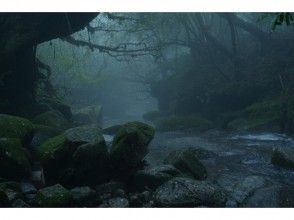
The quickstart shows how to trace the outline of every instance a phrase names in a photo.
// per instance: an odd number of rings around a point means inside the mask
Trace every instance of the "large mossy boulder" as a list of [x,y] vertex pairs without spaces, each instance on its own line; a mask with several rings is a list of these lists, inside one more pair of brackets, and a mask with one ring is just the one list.
[[186,149],[184,150],[177,150],[172,152],[164,159],[164,163],[173,165],[175,167],[185,174],[194,178],[198,180],[203,180],[207,178],[207,172],[205,167],[199,160],[197,154],[198,156],[198,151],[193,149]]
[[34,125],[28,120],[27,119],[15,116],[3,114],[0,114],[0,139],[1,137],[10,138],[16,138],[20,139],[23,145],[25,146],[29,144],[32,138],[34,130]]
[[81,183],[84,185],[92,185],[106,181],[109,177],[110,168],[109,161],[109,156],[105,142],[101,142],[99,143],[91,144],[91,143],[80,145],[76,150],[73,155],[74,175],[73,173],[72,177],[69,182],[77,184]]
[[148,151],[148,145],[154,137],[154,129],[150,126],[146,124],[139,122],[130,122],[123,125],[117,132],[112,143],[110,151],[111,162],[113,166],[113,170],[115,173],[115,175],[122,176],[126,177],[131,175],[137,170],[145,156],[147,155]]
[[36,116],[33,120],[34,123],[37,124],[46,126],[59,129],[64,130],[70,127],[70,123],[68,119],[65,118],[63,114],[58,111],[54,110],[52,110],[40,114]]
[[226,202],[226,198],[225,194],[216,187],[208,183],[187,178],[176,177],[170,180],[162,185],[158,187],[154,194],[155,204],[159,207],[196,207],[200,206],[215,207],[224,207]]
[[213,128],[213,123],[210,121],[206,119],[199,116],[170,116],[168,117],[162,117],[155,121],[155,126],[156,130],[163,131],[187,130],[190,130],[202,132],[210,129]]
[[274,149],[274,150],[272,154],[271,161],[273,165],[290,169],[294,169],[294,151],[289,151],[291,150],[285,151],[284,151],[280,149]]
[[143,170],[140,170],[136,172],[134,176],[132,181],[134,188],[139,190],[150,189],[155,189],[159,186],[176,176],[182,176],[182,173],[172,165],[162,165],[154,167]]
[[72,193],[61,185],[57,184],[52,186],[44,188],[39,190],[35,198],[35,201],[38,206],[43,207],[69,207],[73,205],[73,198]]
[[38,149],[41,162],[43,166],[45,174],[45,178],[49,179],[49,182],[55,183],[59,182],[67,186],[72,186],[88,184],[94,184],[103,180],[106,179],[108,171],[109,154],[108,153],[106,144],[100,129],[96,127],[88,126],[83,126],[81,127],[71,128],[60,135],[49,139],[44,143]]
[[23,148],[19,139],[13,138],[0,138],[0,176],[8,179],[15,180],[21,180],[22,178],[29,177],[31,171],[31,167],[29,159],[29,155],[28,151],[24,148]]

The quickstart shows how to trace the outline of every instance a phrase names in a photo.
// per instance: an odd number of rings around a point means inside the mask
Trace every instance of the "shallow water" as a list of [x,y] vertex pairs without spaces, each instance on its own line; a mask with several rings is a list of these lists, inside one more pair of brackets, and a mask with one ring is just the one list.
[[[233,198],[235,194],[245,193],[246,200],[242,201],[242,206],[259,206],[264,207],[275,206],[279,206],[280,194],[276,191],[285,188],[294,188],[294,172],[286,169],[274,167],[271,163],[271,153],[273,148],[277,147],[294,149],[294,143],[292,138],[283,134],[271,133],[228,133],[215,130],[202,134],[179,132],[165,132],[163,133],[157,132],[154,139],[150,145],[149,149],[149,153],[146,158],[147,161],[151,166],[161,164],[163,160],[171,151],[187,148],[202,148],[216,153],[215,157],[209,158],[202,161],[208,169],[208,180],[220,186],[228,193],[229,197]],[[234,206],[235,202],[228,200],[228,206]],[[269,201],[265,201],[270,194],[273,198]],[[290,193],[289,195],[292,200],[294,195]],[[289,198],[284,199],[289,200]]]

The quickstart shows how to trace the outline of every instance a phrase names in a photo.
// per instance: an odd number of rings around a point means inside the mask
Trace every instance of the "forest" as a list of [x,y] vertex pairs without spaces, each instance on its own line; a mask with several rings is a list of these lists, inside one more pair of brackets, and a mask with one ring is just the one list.
[[294,207],[294,41],[294,17],[291,13],[114,13],[0,13],[0,207],[166,207]]

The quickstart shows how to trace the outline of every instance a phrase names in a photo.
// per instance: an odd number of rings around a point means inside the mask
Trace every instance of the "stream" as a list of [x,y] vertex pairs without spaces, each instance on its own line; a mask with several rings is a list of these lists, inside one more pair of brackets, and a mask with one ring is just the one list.
[[273,207],[288,206],[293,204],[294,196],[294,171],[276,167],[271,164],[271,153],[273,148],[277,147],[294,149],[294,140],[290,137],[282,134],[274,133],[229,133],[216,130],[212,130],[205,133],[197,134],[186,132],[156,132],[155,136],[149,147],[149,153],[145,159],[151,166],[161,164],[164,158],[172,151],[187,148],[201,148],[211,152],[212,156],[201,160],[206,167],[208,172],[208,181],[213,183],[219,186],[227,193],[228,197],[227,207],[234,207],[238,206],[247,207]]

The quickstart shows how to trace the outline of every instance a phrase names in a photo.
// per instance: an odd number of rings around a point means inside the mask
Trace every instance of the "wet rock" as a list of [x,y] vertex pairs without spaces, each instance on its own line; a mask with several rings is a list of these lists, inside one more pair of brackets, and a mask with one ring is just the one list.
[[202,163],[199,160],[197,156],[197,152],[192,149],[187,149],[185,150],[177,150],[172,152],[164,159],[164,163],[167,164],[171,164],[185,174],[193,177],[198,180],[203,180],[207,178],[207,173],[206,169]]
[[270,186],[272,187],[261,188],[255,191],[253,195],[249,198],[248,199],[243,206],[246,207],[274,207],[279,207],[278,197],[280,187],[278,186]]
[[154,129],[150,126],[146,124],[139,122],[130,122],[125,124],[119,129],[114,138],[111,148],[110,152],[111,162],[113,166],[114,177],[115,176],[126,179],[134,173],[138,168],[142,162],[142,161],[148,152],[148,145],[154,136]]
[[102,105],[93,105],[91,106],[87,106],[80,109],[77,109],[73,111],[74,116],[75,114],[74,120],[79,123],[96,124],[102,125],[102,109],[103,111]]
[[294,169],[294,151],[292,151],[288,150],[287,152],[280,149],[275,149],[272,154],[271,161],[274,165],[290,169]]
[[79,126],[81,127],[77,127],[66,130],[65,133],[66,140],[72,145],[76,145],[79,146],[79,145],[88,143],[95,144],[105,143],[105,141],[103,137],[102,132],[100,128],[96,126]]
[[231,196],[238,204],[242,205],[247,198],[251,195],[259,188],[260,188],[265,185],[265,180],[263,177],[259,176],[248,176],[234,186]]
[[96,184],[103,180],[104,181],[108,172],[108,165],[109,157],[106,144],[99,128],[91,126],[83,126],[69,129],[62,134],[48,140],[39,147],[39,153],[42,165],[43,165],[46,179],[47,180],[52,183],[61,183],[66,186],[91,185]]
[[93,207],[99,205],[101,202],[100,196],[99,198],[94,190],[89,187],[85,186],[83,187],[76,187],[71,190],[75,204],[76,204],[81,207]]
[[46,125],[34,125],[34,130],[35,132],[33,136],[32,140],[30,144],[30,148],[34,149],[35,148],[39,146],[44,143],[44,142],[50,138],[54,137],[61,134],[64,131],[62,130],[57,128],[45,126]]
[[205,182],[202,182],[187,178],[181,178],[177,177],[170,180],[159,187],[157,189],[154,194],[155,205],[161,207],[195,207],[199,206],[218,207],[223,207],[226,202],[226,197],[224,193],[220,191],[217,187],[209,184]]
[[23,146],[27,146],[31,141],[34,131],[34,127],[32,123],[28,120],[24,118],[8,115],[4,114],[0,114],[0,138],[4,137],[7,138],[15,138],[20,140],[23,145]]
[[29,159],[29,155],[28,151],[24,148],[23,148],[19,139],[11,138],[0,138],[0,175],[5,178],[7,178],[13,180],[19,180],[26,177],[29,177],[31,171],[31,167]]
[[52,186],[44,188],[38,191],[38,192],[35,198],[36,202],[37,205],[41,207],[68,207],[72,205],[73,203],[73,197],[70,191],[66,189],[62,186],[59,184],[57,184]]
[[123,183],[119,182],[112,181],[110,182],[98,185],[95,189],[98,195],[108,194],[113,195],[114,195],[115,192],[120,189],[124,190],[126,187]]
[[161,165],[159,166],[137,171],[133,178],[133,183],[135,188],[140,190],[145,189],[154,189],[156,188],[165,182],[171,179],[176,176],[180,176],[182,175],[180,171],[173,166],[171,165]]
[[37,190],[34,185],[31,184],[27,182],[21,182],[20,184],[21,192],[24,194],[34,194],[38,191]]
[[119,208],[125,208],[129,207],[129,201],[125,198],[118,197],[116,198],[112,198],[104,202],[100,207]]
[[26,208],[30,207],[27,203],[20,199],[15,200],[12,204],[12,207],[19,208]]
[[88,185],[94,185],[98,183],[104,182],[108,179],[109,173],[109,156],[105,142],[100,143],[92,144],[86,144],[79,146],[73,155],[73,159],[75,172],[71,181],[76,183],[76,184],[80,183]]
[[48,111],[36,116],[33,120],[34,123],[40,125],[49,126],[47,127],[57,128],[63,130],[64,130],[70,127],[70,122],[65,118],[63,114],[56,110],[51,110],[53,111]]
[[294,206],[294,189],[293,185],[291,186],[283,186],[279,189],[278,196],[279,207],[288,207],[293,208]]
[[131,194],[129,198],[131,208],[132,207],[143,207],[145,205],[146,207],[152,204],[149,204],[151,199],[151,193],[149,191],[145,191],[141,193],[135,193]]

